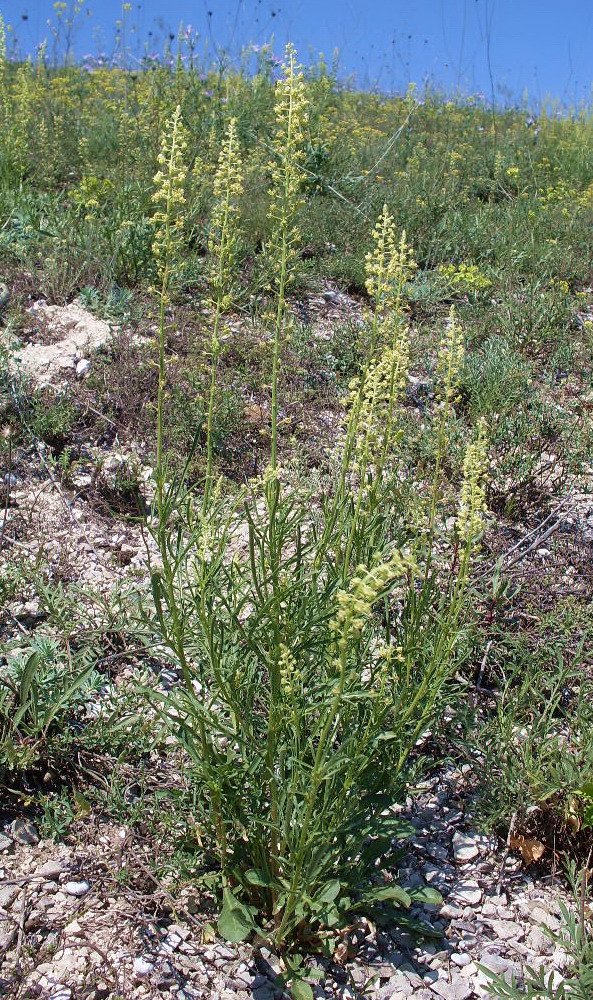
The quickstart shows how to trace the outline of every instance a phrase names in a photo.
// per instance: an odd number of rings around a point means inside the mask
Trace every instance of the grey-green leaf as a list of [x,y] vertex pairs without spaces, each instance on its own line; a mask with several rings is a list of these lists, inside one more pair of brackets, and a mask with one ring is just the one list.
[[407,908],[410,906],[412,901],[410,896],[401,886],[393,885],[374,889],[366,893],[364,897],[366,901],[379,902],[392,900]]
[[301,980],[294,980],[291,984],[290,991],[294,1000],[313,1000],[314,996],[311,986],[307,983]]
[[426,886],[416,890],[412,890],[411,897],[414,903],[420,902],[435,905],[440,905],[443,901],[442,895],[436,890],[428,886]]
[[263,873],[259,870],[253,869],[249,869],[245,874],[245,878],[251,885],[263,887],[268,887],[272,884],[270,879],[265,877]]
[[246,939],[253,930],[255,926],[249,909],[238,900],[229,889],[225,888],[223,892],[223,906],[217,924],[219,933],[229,942],[239,942]]
[[340,881],[336,879],[327,882],[321,889],[315,898],[315,903],[328,903],[333,902],[339,894],[340,890]]

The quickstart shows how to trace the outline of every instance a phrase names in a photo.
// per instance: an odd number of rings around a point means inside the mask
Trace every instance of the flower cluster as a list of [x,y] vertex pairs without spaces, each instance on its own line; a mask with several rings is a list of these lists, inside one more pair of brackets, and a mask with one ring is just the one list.
[[450,313],[443,332],[438,349],[436,372],[437,386],[437,395],[445,410],[450,410],[454,403],[458,401],[460,378],[464,357],[464,346],[463,333],[460,325],[457,320],[454,307],[451,307]]
[[[386,458],[394,440],[394,428],[400,397],[407,383],[410,351],[409,332],[402,305],[405,286],[412,277],[416,268],[411,247],[407,244],[405,230],[397,241],[394,222],[385,204],[373,232],[374,248],[366,256],[366,288],[376,301],[371,323],[371,359],[362,377],[352,381],[346,404],[350,410],[344,455],[362,481],[372,466],[376,477],[380,479]],[[378,358],[373,357],[376,346],[381,348]]]
[[186,175],[184,156],[187,149],[187,135],[181,119],[181,109],[178,105],[172,117],[167,123],[158,159],[159,169],[154,177],[155,190],[152,199],[158,206],[153,215],[155,234],[152,247],[164,293],[180,261],[184,242],[183,231],[183,207],[185,203],[184,187]]
[[337,612],[330,625],[331,630],[338,636],[337,641],[338,649],[342,654],[347,648],[349,639],[358,637],[370,615],[374,604],[397,577],[403,576],[410,567],[410,563],[396,551],[388,560],[370,569],[362,565],[358,566],[355,575],[351,578],[349,590],[339,590],[337,594]]
[[461,489],[457,521],[457,530],[459,537],[470,546],[481,532],[483,515],[486,510],[486,477],[488,466],[488,458],[486,428],[486,421],[482,417],[477,424],[477,434],[474,440],[468,445],[465,456],[463,470],[463,481]]
[[296,669],[296,662],[291,652],[283,642],[280,646],[280,654],[278,663],[280,680],[284,692],[289,698],[293,691]]
[[417,266],[414,260],[412,248],[407,244],[405,229],[397,241],[394,221],[386,204],[373,231],[374,249],[366,254],[366,288],[370,296],[374,298],[377,311],[390,310],[400,313],[402,293],[405,284],[412,279]]
[[270,259],[276,270],[283,269],[281,277],[285,285],[290,280],[296,259],[299,233],[293,218],[301,203],[300,193],[303,177],[305,131],[308,120],[304,75],[296,63],[296,51],[290,43],[286,49],[286,54],[282,78],[276,83],[275,113],[276,129],[273,144],[274,155],[269,165],[271,177],[269,217],[273,225],[273,231],[268,250]]
[[243,190],[242,166],[237,135],[237,119],[231,118],[228,124],[227,130],[218,159],[218,166],[214,177],[213,190],[215,201],[208,240],[208,248],[211,255],[210,284],[215,301],[219,303],[219,307],[223,312],[231,306],[231,294],[239,242],[239,232],[238,219],[239,213],[238,202]]
[[357,418],[357,430],[354,456],[354,464],[361,476],[367,471],[369,463],[375,464],[384,460],[389,447],[393,442],[393,430],[398,400],[406,387],[409,362],[409,340],[406,328],[401,328],[395,347],[385,349],[379,359],[371,364],[360,386],[354,389],[353,396],[358,401]]
[[449,289],[453,292],[459,294],[473,294],[482,292],[491,287],[492,283],[480,269],[474,265],[463,263],[457,266],[453,264],[441,265],[438,269],[439,276],[443,279]]

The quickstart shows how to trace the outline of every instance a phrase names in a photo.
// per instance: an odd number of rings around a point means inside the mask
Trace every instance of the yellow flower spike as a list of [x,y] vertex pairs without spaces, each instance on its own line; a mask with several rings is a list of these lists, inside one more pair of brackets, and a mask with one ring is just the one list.
[[166,296],[171,279],[177,270],[182,259],[184,243],[183,228],[183,208],[185,204],[184,187],[186,175],[184,156],[187,149],[187,134],[181,119],[181,109],[178,105],[172,117],[167,123],[157,161],[159,168],[153,179],[156,189],[152,197],[157,207],[153,215],[155,234],[152,247],[157,265],[158,274],[163,287],[163,294]]
[[338,590],[336,597],[336,613],[330,625],[331,630],[338,636],[338,648],[341,653],[345,652],[349,638],[358,638],[372,611],[373,605],[391,583],[414,567],[410,560],[405,558],[395,551],[387,561],[369,569],[364,566],[359,566],[351,580],[348,590]]
[[464,357],[464,342],[462,329],[456,317],[455,308],[451,307],[448,319],[445,325],[438,349],[436,370],[437,390],[437,396],[447,411],[457,400]]
[[164,494],[164,413],[166,371],[165,354],[165,305],[168,300],[171,281],[179,271],[183,255],[184,241],[184,187],[186,176],[184,157],[187,147],[186,131],[181,120],[181,107],[178,105],[171,119],[167,122],[157,161],[159,168],[154,178],[156,190],[152,197],[157,207],[153,216],[155,233],[152,247],[160,283],[159,293],[159,375],[157,401],[157,444],[156,473],[158,510],[162,509]]
[[477,427],[477,434],[475,438],[467,447],[463,467],[463,479],[460,496],[457,521],[457,532],[461,540],[469,547],[473,545],[481,532],[483,523],[483,515],[486,510],[486,477],[488,468],[487,429],[485,418],[480,418]]
[[294,266],[298,255],[297,248],[300,234],[295,223],[295,215],[302,202],[300,192],[304,175],[303,171],[305,132],[308,122],[308,105],[303,72],[296,62],[296,52],[293,45],[287,45],[282,78],[276,83],[275,106],[276,128],[273,143],[274,156],[268,165],[272,180],[268,216],[274,226],[267,252],[277,279],[285,287],[294,277]]
[[411,280],[417,267],[413,257],[413,251],[407,242],[405,229],[397,241],[394,221],[385,204],[373,232],[374,247],[366,256],[366,288],[369,294],[375,301],[375,308],[372,320],[371,353],[377,344],[390,342],[394,348],[402,326],[405,321],[403,306],[403,297],[406,284]]
[[243,178],[237,131],[237,121],[233,117],[229,122],[219,157],[213,183],[215,201],[208,240],[209,259],[209,281],[214,307],[214,319],[212,328],[211,347],[210,384],[208,399],[206,427],[206,480],[203,501],[203,509],[205,514],[210,500],[213,468],[213,426],[217,372],[220,349],[219,333],[221,314],[231,308],[233,287],[240,238],[238,201],[243,191]]
[[282,688],[286,696],[290,697],[293,691],[296,675],[297,665],[294,657],[286,645],[283,642],[280,646],[279,671]]
[[[275,313],[272,352],[270,427],[270,463],[273,469],[277,463],[278,441],[278,382],[280,359],[280,347],[284,332],[283,327],[286,311],[286,295],[288,287],[295,277],[300,235],[295,219],[301,200],[301,187],[304,174],[302,167],[304,159],[305,130],[308,123],[308,105],[303,74],[296,62],[296,51],[290,43],[286,48],[286,56],[282,76],[276,85],[275,100],[275,133],[272,144],[273,157],[268,166],[272,179],[268,217],[272,224],[272,234],[266,250],[270,268],[270,281],[275,294]],[[275,484],[268,491],[270,510],[275,512],[278,492]]]
[[219,155],[217,169],[214,177],[213,190],[215,201],[208,240],[208,247],[211,257],[209,272],[210,284],[213,300],[220,305],[221,311],[227,310],[232,303],[232,289],[239,245],[238,202],[243,190],[243,174],[237,132],[237,120],[233,117],[228,123],[226,135]]

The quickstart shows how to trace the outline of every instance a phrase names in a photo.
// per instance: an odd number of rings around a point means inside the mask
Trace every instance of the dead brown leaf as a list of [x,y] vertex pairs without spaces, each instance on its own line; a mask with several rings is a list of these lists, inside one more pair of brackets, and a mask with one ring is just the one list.
[[532,864],[541,859],[546,849],[545,845],[537,839],[519,834],[513,834],[510,839],[509,844],[511,849],[519,851],[526,865]]

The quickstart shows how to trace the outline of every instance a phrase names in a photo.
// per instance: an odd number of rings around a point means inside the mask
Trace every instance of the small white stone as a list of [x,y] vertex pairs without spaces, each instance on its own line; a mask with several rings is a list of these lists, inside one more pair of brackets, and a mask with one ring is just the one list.
[[452,953],[451,956],[451,961],[456,965],[461,968],[467,966],[471,963],[471,959],[468,954],[460,953]]
[[478,846],[474,839],[461,833],[456,832],[453,837],[453,850],[456,861],[465,862],[472,861],[479,857],[480,851]]
[[76,374],[79,376],[83,376],[88,373],[91,367],[91,361],[85,358],[82,358],[77,362],[76,367]]
[[449,898],[453,903],[470,906],[476,906],[481,902],[483,895],[482,891],[476,883],[459,883],[452,891]]
[[135,958],[133,966],[134,974],[139,977],[144,977],[149,975],[154,970],[154,965],[148,961],[141,957]]
[[90,889],[89,883],[85,881],[75,882],[77,881],[69,881],[63,887],[63,891],[69,895],[80,897],[86,894]]
[[83,928],[77,920],[74,920],[65,926],[64,932],[66,936],[83,936],[84,934]]
[[520,941],[525,933],[523,927],[515,922],[507,920],[492,920],[490,923],[492,928],[498,939],[506,941],[514,938]]

